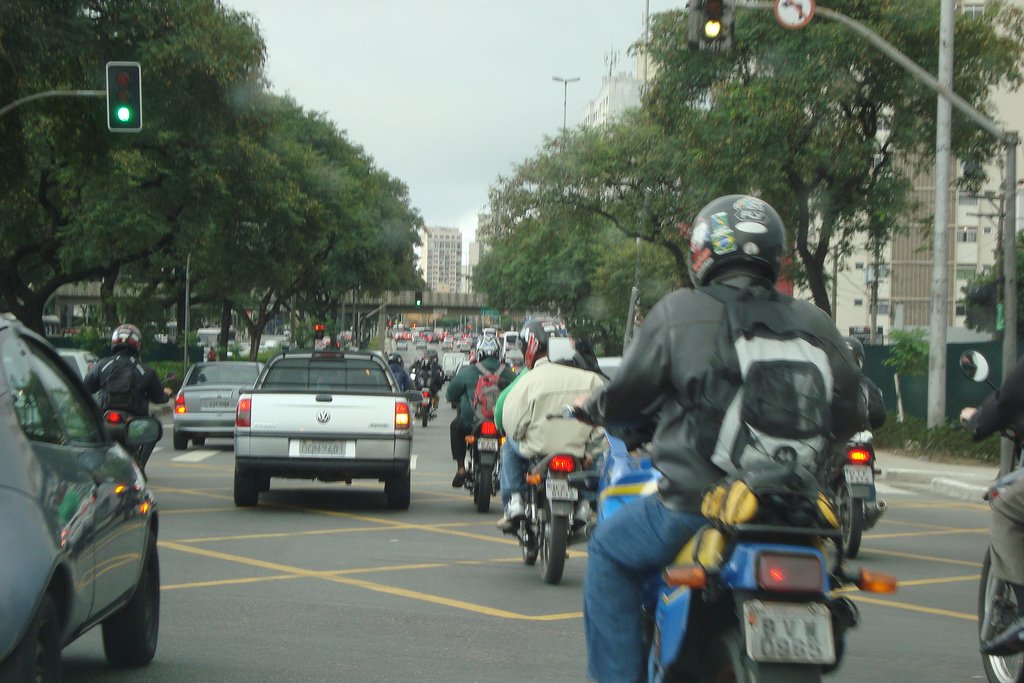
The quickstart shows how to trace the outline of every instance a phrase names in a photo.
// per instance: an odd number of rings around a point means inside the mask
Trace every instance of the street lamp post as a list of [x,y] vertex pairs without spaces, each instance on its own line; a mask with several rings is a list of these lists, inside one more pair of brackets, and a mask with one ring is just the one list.
[[555,76],[553,78],[554,82],[559,82],[563,84],[563,123],[562,130],[564,131],[566,127],[566,115],[567,93],[567,88],[569,83],[580,81],[580,77],[574,77],[566,78]]
[[190,302],[190,293],[189,289],[190,285],[189,278],[190,258],[191,254],[189,253],[186,260],[185,277],[184,308],[183,325],[184,329],[183,344],[183,374],[188,368],[188,339],[190,318],[189,314]]

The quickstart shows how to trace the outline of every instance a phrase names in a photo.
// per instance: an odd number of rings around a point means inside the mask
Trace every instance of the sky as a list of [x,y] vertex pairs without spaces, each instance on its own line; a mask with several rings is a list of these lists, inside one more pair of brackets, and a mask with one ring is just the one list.
[[[409,186],[411,202],[429,226],[459,227],[465,235],[464,246],[473,238],[478,213],[486,209],[488,188],[515,165],[537,152],[546,136],[556,136],[562,124],[564,95],[567,126],[579,126],[585,105],[598,95],[610,53],[618,56],[613,71],[635,73],[635,59],[628,55],[628,47],[642,37],[645,4],[652,14],[685,5],[685,0],[356,0],[222,0],[227,7],[253,15],[268,48],[266,73],[274,93],[291,95],[303,108],[323,112],[373,157],[377,165]],[[564,87],[553,76],[581,79]]]

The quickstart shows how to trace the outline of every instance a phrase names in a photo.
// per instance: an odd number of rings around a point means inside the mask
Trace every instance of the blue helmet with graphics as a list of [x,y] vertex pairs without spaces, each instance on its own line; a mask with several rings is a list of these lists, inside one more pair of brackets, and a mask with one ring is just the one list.
[[729,195],[712,200],[696,216],[690,234],[690,277],[695,287],[707,284],[713,276],[728,268],[739,265],[751,266],[760,271],[774,283],[779,276],[785,241],[785,231],[783,223],[777,212],[765,201],[749,195]]

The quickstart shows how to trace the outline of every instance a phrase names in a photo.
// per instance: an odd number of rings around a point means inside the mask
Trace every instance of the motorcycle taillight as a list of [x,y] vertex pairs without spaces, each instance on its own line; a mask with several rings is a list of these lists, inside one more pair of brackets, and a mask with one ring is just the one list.
[[498,435],[498,431],[494,422],[492,421],[483,421],[480,426],[480,436],[493,437]]
[[576,467],[576,463],[575,458],[569,455],[555,455],[550,461],[548,465],[548,471],[568,473],[575,471]]
[[861,465],[870,463],[871,459],[871,453],[867,449],[861,448],[850,448],[848,451],[847,456],[849,463]]
[[813,555],[793,554],[763,553],[757,559],[757,576],[758,584],[763,590],[778,592],[822,592],[824,584],[824,577],[822,563],[818,557]]
[[430,393],[429,389],[423,389],[421,392],[423,398],[425,399],[429,399],[430,397]]
[[108,410],[104,415],[104,419],[108,424],[115,425],[124,425],[127,421],[127,415],[121,411],[113,410]]

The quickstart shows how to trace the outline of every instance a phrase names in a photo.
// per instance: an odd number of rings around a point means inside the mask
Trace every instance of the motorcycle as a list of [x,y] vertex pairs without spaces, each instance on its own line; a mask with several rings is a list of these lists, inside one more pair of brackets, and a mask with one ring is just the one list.
[[[985,644],[1010,625],[1018,616],[1016,596],[1007,583],[991,572],[991,549],[987,548],[985,553],[981,572],[978,603],[979,643]],[[1022,455],[1024,451],[1024,425],[1014,425],[1001,431],[999,435],[1010,440],[1013,446],[1010,472],[999,478],[986,492],[984,498],[990,502],[996,499],[1004,488],[1024,474]],[[1024,679],[1024,653],[1003,656],[982,654],[983,668],[989,683],[1013,683]],[[968,351],[961,356],[960,365],[965,376],[977,382],[986,382],[997,394],[999,389],[988,380],[988,364],[983,355],[975,351]]]
[[857,556],[864,531],[872,529],[884,513],[887,506],[885,501],[877,498],[875,483],[875,454],[871,431],[861,431],[854,435],[846,445],[843,458],[838,458],[830,477],[831,486],[840,520],[845,557],[852,559]]
[[481,513],[489,512],[491,499],[498,488],[500,459],[499,454],[503,440],[494,422],[490,420],[484,420],[475,426],[472,434],[466,436],[467,452],[465,465],[466,477],[464,486],[472,493],[476,510]]
[[[839,522],[834,507],[812,476],[793,464],[771,463],[714,487],[706,494],[701,511],[710,521],[680,552],[675,563],[649,579],[644,590],[644,619],[649,681],[820,681],[821,675],[837,668],[843,655],[845,631],[857,625],[859,612],[849,599],[833,591],[852,584],[864,591],[894,593],[894,577],[861,569],[857,575],[846,574]],[[607,434],[608,448],[598,474],[582,473],[571,478],[573,486],[596,491],[598,500],[597,527],[636,497],[656,492],[660,475],[642,451],[628,452],[623,441]]]
[[431,405],[432,394],[428,387],[424,387],[420,389],[422,400],[416,405],[414,419],[421,421],[423,427],[427,426],[430,419],[432,419],[435,415],[432,410]]
[[524,565],[532,566],[540,559],[540,570],[543,581],[548,584],[558,584],[562,578],[569,545],[587,542],[586,522],[578,512],[580,487],[570,485],[569,476],[583,471],[583,457],[569,453],[553,453],[531,457],[526,479],[525,514],[517,520],[513,533],[520,543]]

